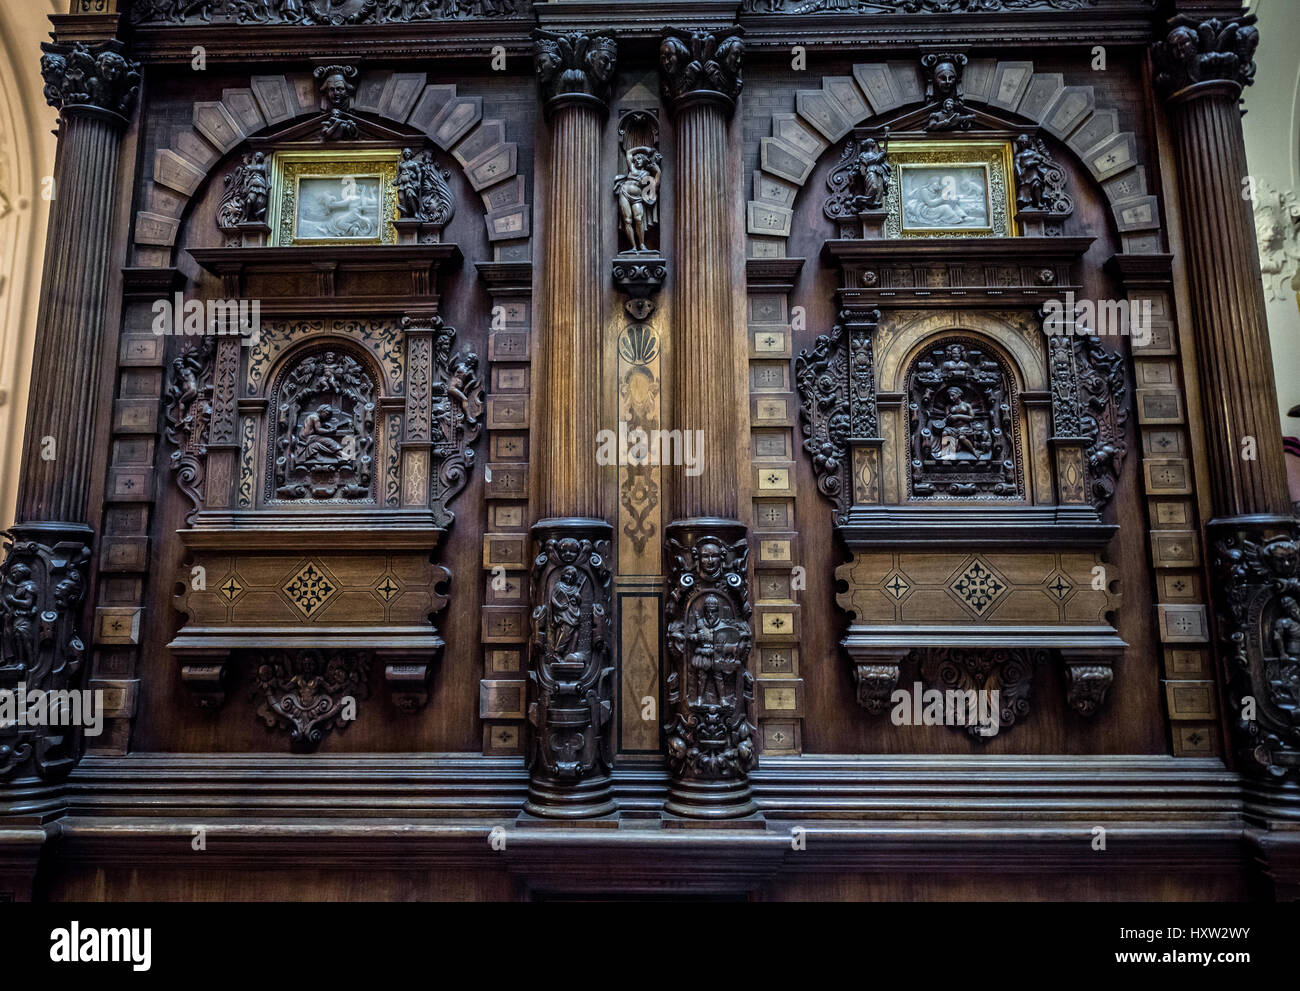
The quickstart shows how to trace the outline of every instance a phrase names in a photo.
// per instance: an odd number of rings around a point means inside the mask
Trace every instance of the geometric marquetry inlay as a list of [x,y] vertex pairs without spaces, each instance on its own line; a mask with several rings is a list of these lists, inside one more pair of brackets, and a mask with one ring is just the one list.
[[338,591],[338,585],[329,578],[315,562],[308,562],[299,572],[286,582],[283,588],[290,600],[305,617],[309,617]]

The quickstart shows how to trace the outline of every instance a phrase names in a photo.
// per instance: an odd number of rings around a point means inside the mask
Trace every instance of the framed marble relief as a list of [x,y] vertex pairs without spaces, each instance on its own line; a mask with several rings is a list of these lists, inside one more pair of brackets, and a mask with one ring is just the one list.
[[272,244],[283,246],[318,245],[366,245],[395,244],[397,240],[394,222],[399,217],[395,184],[400,151],[329,152],[277,152],[273,160]]
[[1010,209],[1009,180],[1012,173],[1011,143],[1004,141],[952,140],[948,141],[891,141],[889,148],[890,181],[887,198],[886,237],[897,238],[970,237],[1006,237],[1017,233]]

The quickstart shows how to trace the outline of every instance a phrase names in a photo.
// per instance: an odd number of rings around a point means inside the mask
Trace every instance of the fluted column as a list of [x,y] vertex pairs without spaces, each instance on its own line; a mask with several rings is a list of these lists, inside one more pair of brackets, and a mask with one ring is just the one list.
[[[96,44],[45,44],[41,67],[47,100],[60,112],[60,138],[55,170],[53,203],[35,340],[34,366],[36,378],[30,393],[16,523],[8,536],[5,561],[0,567],[0,690],[56,691],[79,686],[86,647],[78,628],[87,588],[87,572],[94,532],[88,502],[104,404],[98,392],[103,345],[121,139],[139,94],[139,66],[125,58],[122,43],[112,40]],[[80,731],[65,727],[26,727],[21,724],[0,728],[0,779],[10,782],[0,793],[0,809],[30,812],[49,800],[48,784],[67,774],[80,755]]]
[[600,172],[600,144],[616,62],[615,39],[605,34],[574,32],[559,34],[537,31],[536,65],[551,131],[550,163],[547,171],[540,325],[537,355],[539,401],[532,449],[537,467],[539,519],[532,530],[536,552],[531,577],[533,606],[527,756],[530,778],[526,815],[554,819],[580,819],[607,816],[615,811],[610,788],[613,673],[610,576],[612,525],[602,517],[597,454],[603,290],[600,238],[606,183]]
[[747,527],[738,521],[739,471],[735,456],[738,417],[734,375],[738,332],[733,312],[731,254],[737,249],[731,216],[739,191],[729,184],[727,130],[741,87],[742,41],[738,35],[669,29],[660,46],[662,92],[675,117],[677,154],[673,171],[674,219],[673,374],[674,427],[702,438],[699,472],[670,468],[670,507],[675,521],[664,529],[670,586],[664,613],[670,659],[665,708],[670,790],[665,812],[689,819],[732,819],[756,812],[747,774],[756,764],[756,732],[752,722],[753,680],[747,668],[751,642]]
[[1228,703],[1240,768],[1262,782],[1248,787],[1257,798],[1256,812],[1267,818],[1276,813],[1300,823],[1300,731],[1294,685],[1300,671],[1300,547],[1287,489],[1260,270],[1250,203],[1242,194],[1247,171],[1239,103],[1243,88],[1253,82],[1259,36],[1252,16],[1228,21],[1182,15],[1171,21],[1167,37],[1153,47],[1152,56],[1174,136],[1180,190],[1182,228],[1198,359],[1214,516],[1207,527],[1213,562],[1217,629],[1228,686]]

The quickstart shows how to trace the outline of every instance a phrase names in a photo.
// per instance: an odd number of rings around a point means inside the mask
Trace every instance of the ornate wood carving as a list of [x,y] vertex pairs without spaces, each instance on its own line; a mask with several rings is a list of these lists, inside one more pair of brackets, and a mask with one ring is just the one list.
[[747,13],[762,14],[831,14],[849,12],[858,12],[872,14],[942,14],[1040,10],[1074,11],[1096,6],[1097,0],[743,0],[743,8]]
[[819,336],[812,349],[802,351],[795,361],[796,388],[800,398],[800,416],[804,436],[803,447],[812,460],[819,489],[836,506],[837,518],[841,523],[853,502],[851,440],[878,438],[873,347],[872,338],[880,315],[879,311],[844,311],[831,335]]
[[314,351],[300,358],[282,374],[271,394],[274,427],[270,432],[273,447],[268,462],[267,498],[279,501],[375,501],[374,480],[376,386],[372,376],[359,359],[342,349]]
[[280,729],[289,733],[291,751],[302,753],[314,751],[330,731],[347,726],[349,714],[354,715],[357,702],[369,696],[368,670],[373,657],[365,652],[298,650],[272,652],[259,659],[254,676],[252,695],[258,714],[270,729]]
[[130,7],[133,24],[190,24],[230,22],[250,25],[273,24],[346,26],[367,24],[416,23],[483,18],[487,19],[517,16],[525,11],[522,0],[134,0]]
[[1078,385],[1080,434],[1087,439],[1086,468],[1090,484],[1089,499],[1099,512],[1112,498],[1127,450],[1126,427],[1129,415],[1123,355],[1108,349],[1098,336],[1079,336],[1072,340]]
[[431,151],[426,150],[418,155],[411,148],[403,149],[396,180],[398,207],[402,217],[442,227],[450,222],[455,213],[455,201],[449,184],[450,172],[436,165]]
[[224,177],[225,192],[218,208],[217,227],[230,235],[239,232],[243,224],[266,223],[270,182],[265,153],[260,151],[246,153],[241,164],[231,173]]
[[[925,683],[946,692],[953,691],[962,694],[954,697],[964,710],[955,714],[954,724],[963,728],[977,741],[986,742],[1028,715],[1032,696],[1033,679],[1036,668],[1050,658],[1051,651],[1036,649],[992,649],[984,650],[933,648],[912,652]],[[977,717],[978,706],[975,701],[977,692],[998,693],[996,722],[990,719],[987,724],[981,724]]]
[[1300,550],[1295,523],[1262,519],[1254,523],[1245,520],[1210,524],[1220,641],[1227,674],[1231,716],[1244,766],[1267,777],[1295,779],[1300,776],[1300,605]]
[[1259,43],[1259,34],[1253,14],[1228,22],[1213,18],[1200,21],[1182,14],[1175,19],[1165,39],[1152,45],[1152,57],[1156,67],[1155,85],[1169,95],[1199,83],[1226,82],[1245,88],[1253,83],[1256,69],[1253,59]]
[[654,298],[667,275],[667,264],[659,249],[658,230],[658,204],[662,173],[662,156],[658,150],[658,120],[650,111],[633,111],[624,115],[619,124],[620,148],[626,171],[615,178],[614,194],[619,206],[620,235],[623,248],[614,259],[613,274],[615,285],[628,297],[624,303],[626,311],[637,321],[647,320],[655,310]]
[[610,792],[613,675],[611,617],[611,526],[601,520],[544,520],[532,529],[539,548],[532,570],[532,627],[527,759],[530,772],[529,796],[524,808],[529,814],[549,818],[583,818],[606,815],[616,810]]
[[205,467],[212,419],[214,339],[207,336],[200,341],[186,345],[170,365],[167,389],[164,396],[165,404],[166,437],[175,448],[170,457],[170,465],[179,487],[193,505],[185,519],[189,526],[204,502],[203,488]]
[[855,128],[850,138],[846,140],[839,162],[826,181],[830,193],[824,201],[823,212],[827,218],[838,223],[841,237],[865,237],[880,231],[868,228],[871,220],[883,221],[885,212],[885,203],[891,179],[891,172],[887,161],[889,128],[885,126],[878,139],[862,128]]
[[749,792],[748,774],[757,764],[756,730],[752,722],[753,680],[747,666],[751,642],[747,536],[744,526],[725,520],[700,519],[674,522],[667,529],[666,544],[669,560],[669,593],[665,614],[671,667],[667,679],[667,721],[664,726],[672,782],[665,811],[692,818],[729,818],[751,814],[756,809]]
[[92,45],[77,41],[69,44],[42,43],[41,73],[44,80],[44,95],[47,102],[61,112],[72,106],[94,107],[122,117],[130,116],[136,105],[140,83],[140,65],[125,56],[125,46],[119,41],[112,40]]
[[1020,497],[1023,492],[1022,466],[1014,413],[1016,400],[1012,380],[999,359],[972,340],[951,338],[934,345],[916,361],[908,380],[911,464],[910,490],[914,497]]
[[745,45],[737,33],[721,38],[707,31],[666,28],[660,48],[661,84],[666,101],[678,105],[696,95],[733,104],[742,90],[742,63]]
[[927,131],[969,130],[974,120],[974,115],[967,111],[962,80],[963,71],[968,61],[966,54],[947,52],[926,54],[921,61],[926,87],[925,98],[928,105],[934,106],[924,126]]
[[602,108],[607,108],[610,87],[616,71],[617,48],[614,38],[608,34],[575,32],[559,33],[538,30],[534,32],[536,70],[548,111],[564,103],[583,102]]
[[1015,139],[1013,163],[1016,180],[1017,205],[1021,214],[1029,211],[1063,217],[1073,213],[1073,202],[1067,191],[1065,172],[1052,158],[1044,140],[1029,134],[1021,134]]
[[[10,692],[59,692],[77,688],[87,648],[78,628],[87,589],[91,531],[86,527],[18,524],[6,534],[4,563],[0,566],[0,689]],[[0,727],[0,782],[34,772],[44,779],[56,779],[69,772],[79,757],[80,730],[66,726],[31,726],[17,722]]]
[[321,138],[326,141],[338,139],[355,140],[359,134],[357,122],[349,112],[356,92],[355,80],[359,74],[356,66],[335,64],[317,67],[313,72],[322,100],[322,108],[327,114],[321,128]]

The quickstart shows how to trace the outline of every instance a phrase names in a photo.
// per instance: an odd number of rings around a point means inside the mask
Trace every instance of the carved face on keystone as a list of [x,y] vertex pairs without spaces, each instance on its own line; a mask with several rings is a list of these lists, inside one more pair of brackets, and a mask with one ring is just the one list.
[[936,94],[941,97],[948,97],[954,94],[958,78],[957,67],[952,61],[945,60],[938,63],[934,71],[934,79]]
[[337,72],[329,75],[325,80],[324,91],[327,102],[331,108],[339,110],[347,109],[350,95],[350,87],[343,75]]
[[722,545],[716,541],[708,540],[700,544],[698,552],[699,567],[702,575],[710,579],[716,579],[721,573],[724,554]]

